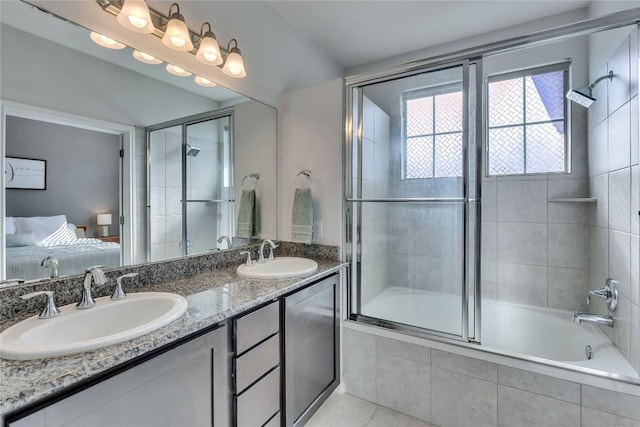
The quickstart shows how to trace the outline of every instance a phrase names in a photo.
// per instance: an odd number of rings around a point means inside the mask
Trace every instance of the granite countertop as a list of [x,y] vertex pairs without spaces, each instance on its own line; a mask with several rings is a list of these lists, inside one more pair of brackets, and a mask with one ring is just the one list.
[[[235,266],[228,267],[186,278],[167,282],[137,290],[147,292],[152,291],[171,292],[184,296],[188,302],[187,312],[179,319],[151,333],[129,341],[97,350],[61,357],[22,361],[0,359],[0,414],[4,415],[48,396],[76,383],[196,332],[225,320],[340,270],[345,264],[324,259],[317,259],[318,269],[314,274],[300,278],[273,280],[253,280],[240,277],[235,272]],[[3,330],[22,319],[4,320],[0,325]]]

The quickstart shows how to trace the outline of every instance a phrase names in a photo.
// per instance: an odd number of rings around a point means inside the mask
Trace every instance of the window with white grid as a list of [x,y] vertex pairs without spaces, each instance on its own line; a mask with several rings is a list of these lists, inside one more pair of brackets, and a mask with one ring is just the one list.
[[568,128],[566,120],[567,102],[565,96],[568,84],[569,63],[555,65],[489,77],[487,90],[488,100],[487,165],[487,174],[491,176],[567,172],[568,140]]
[[462,113],[463,109],[462,100],[462,93],[460,85],[449,85],[436,88],[403,93],[404,129],[405,148],[404,157],[404,179],[418,179],[440,177],[451,177],[462,176]]

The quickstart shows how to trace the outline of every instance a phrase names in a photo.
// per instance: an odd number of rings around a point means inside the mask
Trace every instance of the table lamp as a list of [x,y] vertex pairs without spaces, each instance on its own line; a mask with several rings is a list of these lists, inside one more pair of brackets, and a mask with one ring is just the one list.
[[112,214],[98,214],[97,217],[97,225],[101,227],[100,236],[104,237],[109,235],[109,227],[112,223]]

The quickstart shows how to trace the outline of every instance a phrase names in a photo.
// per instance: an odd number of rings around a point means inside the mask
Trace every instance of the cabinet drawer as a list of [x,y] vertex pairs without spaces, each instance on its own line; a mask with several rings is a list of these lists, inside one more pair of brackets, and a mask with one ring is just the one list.
[[238,394],[271,369],[279,364],[279,335],[276,335],[239,357],[235,359],[235,373],[236,387],[235,389]]
[[236,398],[236,409],[237,413],[236,422],[238,427],[259,427],[264,425],[280,408],[280,368],[277,368]]
[[249,314],[234,320],[236,343],[235,351],[236,355],[240,355],[249,348],[255,345],[269,336],[279,331],[279,302],[274,302]]

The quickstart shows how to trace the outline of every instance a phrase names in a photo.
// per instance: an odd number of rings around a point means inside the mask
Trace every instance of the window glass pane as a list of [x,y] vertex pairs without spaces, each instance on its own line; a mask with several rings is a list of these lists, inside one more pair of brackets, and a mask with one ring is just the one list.
[[[557,172],[561,172],[565,170],[565,161],[564,122],[555,122],[536,125],[529,125],[526,127],[527,141],[527,152],[526,156],[528,173]],[[561,130],[559,132],[558,126]]]
[[451,177],[462,176],[462,133],[452,133],[454,134],[435,135],[435,177]]
[[433,137],[417,137],[415,138],[407,138],[406,143],[406,179],[419,178],[428,178],[433,177]]
[[492,175],[501,175],[520,174],[524,173],[524,157],[523,126],[494,129],[489,129],[489,173]]
[[436,121],[435,124],[435,132],[437,133],[462,131],[462,115],[463,111],[462,100],[462,93],[459,91],[435,96]]
[[526,97],[526,123],[546,121],[564,118],[564,80],[563,71],[552,72],[533,75],[525,77]]
[[518,124],[523,123],[523,78],[513,79],[493,82],[489,84],[489,127]]
[[425,97],[421,98],[411,99],[406,101],[406,137],[433,134],[433,97]]

